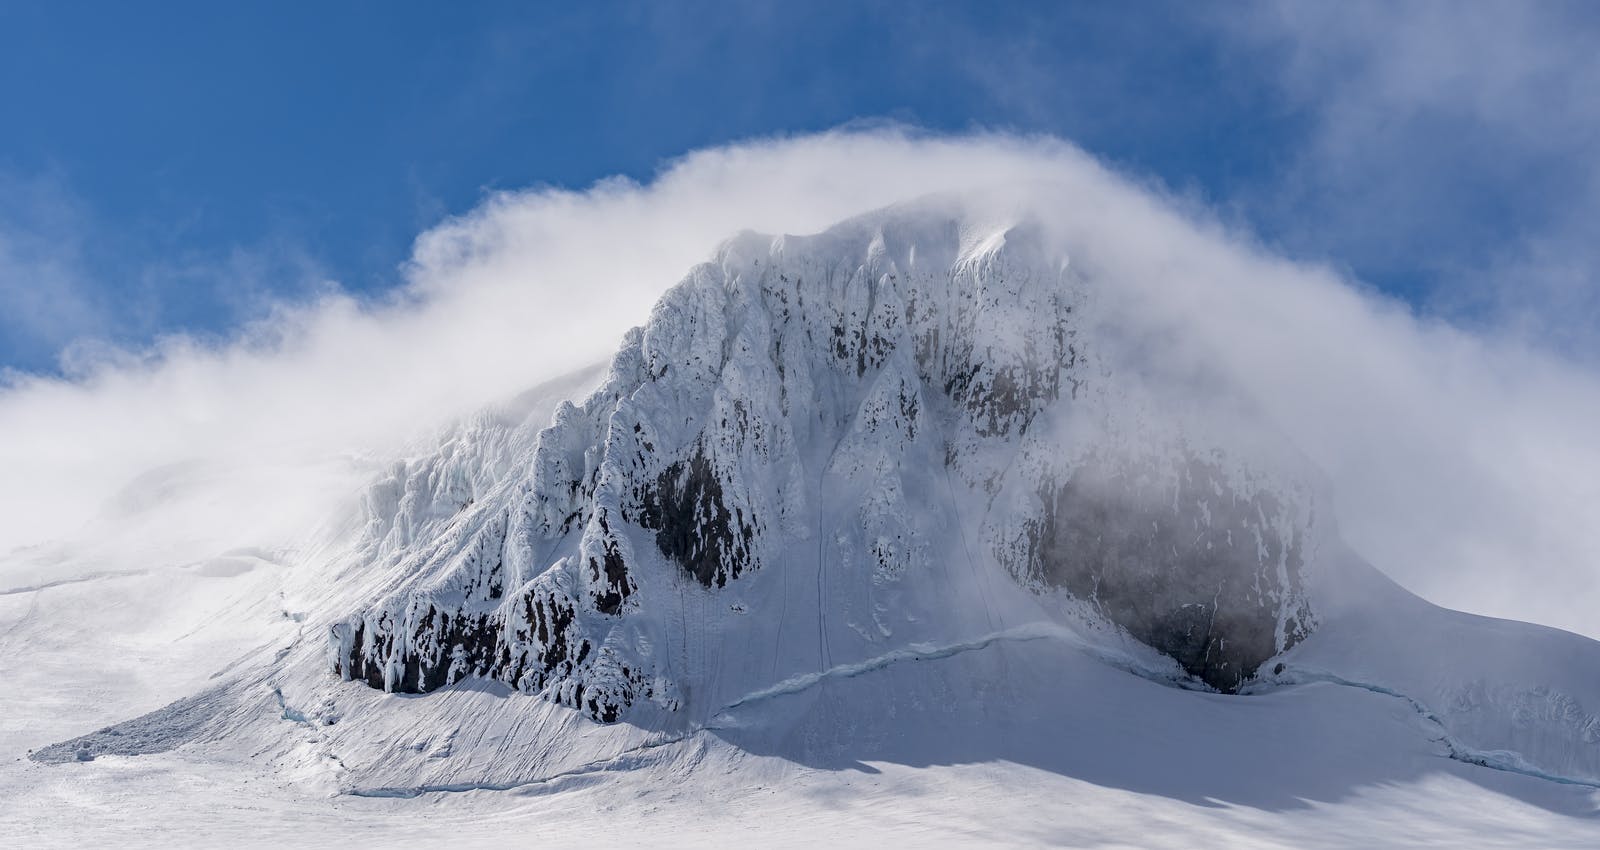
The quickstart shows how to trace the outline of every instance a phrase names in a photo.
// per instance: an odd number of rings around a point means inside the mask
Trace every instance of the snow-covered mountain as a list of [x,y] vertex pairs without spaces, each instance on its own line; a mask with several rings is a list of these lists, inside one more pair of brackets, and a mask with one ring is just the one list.
[[1225,766],[1229,792],[1260,806],[1285,772],[1329,784],[1389,781],[1435,759],[1460,776],[1521,774],[1542,806],[1600,786],[1600,643],[1563,632],[1439,610],[1389,582],[1341,543],[1323,479],[1227,376],[1163,333],[1110,308],[1120,285],[1034,216],[979,199],[938,197],[879,211],[807,237],[740,234],[670,290],[606,365],[542,387],[450,430],[433,451],[397,463],[301,557],[277,595],[234,613],[278,618],[261,645],[186,698],[136,719],[36,750],[39,764],[182,751],[217,764],[245,753],[284,781],[360,798],[539,787],[605,774],[766,777],[770,759],[823,770],[864,762],[922,765],[1010,763],[1141,791],[1172,763]]
[[[663,297],[647,326],[627,338],[600,387],[579,403],[562,405],[505,486],[481,495],[436,484],[447,457],[407,471],[400,500],[374,512],[372,560],[401,575],[370,607],[335,627],[338,671],[390,691],[424,692],[471,677],[494,678],[526,694],[542,693],[610,723],[641,701],[698,718],[778,672],[783,678],[915,642],[996,630],[1015,607],[989,598],[1026,589],[1030,619],[1061,620],[1093,614],[1166,654],[1207,685],[1231,691],[1311,630],[1314,615],[1305,588],[1319,533],[1310,487],[1177,422],[1143,423],[1097,349],[1094,290],[1023,221],[974,223],[945,201],[873,214],[807,239],[743,234]],[[769,649],[734,663],[747,669],[717,681],[673,644],[686,620],[708,640]],[[406,547],[420,514],[451,516],[428,538]],[[474,474],[459,466],[444,474],[462,482]]]

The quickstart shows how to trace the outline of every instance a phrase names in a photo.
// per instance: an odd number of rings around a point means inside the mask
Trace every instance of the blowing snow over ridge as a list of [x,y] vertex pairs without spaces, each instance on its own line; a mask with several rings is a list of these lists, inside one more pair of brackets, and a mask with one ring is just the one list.
[[[230,546],[285,545],[421,435],[536,382],[601,360],[627,327],[641,323],[658,291],[735,232],[810,233],[859,213],[935,193],[1001,189],[1013,208],[1037,215],[1076,264],[1117,282],[1105,309],[1129,311],[1173,348],[1224,371],[1259,417],[1287,435],[1329,477],[1344,537],[1404,584],[1445,605],[1593,632],[1595,542],[1583,530],[1596,505],[1600,458],[1588,431],[1600,412],[1600,386],[1591,373],[1519,343],[1472,334],[1416,315],[1323,269],[1279,260],[1194,208],[1116,174],[1060,140],[992,135],[952,138],[873,130],[765,141],[697,152],[670,164],[649,184],[607,181],[583,192],[541,190],[495,195],[478,210],[421,236],[401,294],[375,305],[337,297],[287,307],[240,339],[218,345],[173,338],[152,352],[105,357],[66,380],[13,375],[0,400],[7,480],[0,486],[8,587],[73,578],[55,564],[92,552],[107,555],[106,569],[132,568],[130,552],[205,553]],[[1191,384],[1174,375],[1159,391],[1187,392]]]

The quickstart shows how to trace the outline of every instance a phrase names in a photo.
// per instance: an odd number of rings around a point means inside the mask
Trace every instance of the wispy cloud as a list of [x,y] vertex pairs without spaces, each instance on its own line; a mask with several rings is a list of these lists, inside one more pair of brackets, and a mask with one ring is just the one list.
[[[1600,383],[1592,371],[1532,346],[1424,319],[1329,270],[1269,257],[1251,239],[1116,174],[1060,140],[995,135],[948,138],[882,129],[760,141],[697,152],[671,164],[647,184],[611,179],[582,192],[547,190],[505,193],[419,237],[403,290],[379,304],[358,303],[336,293],[277,313],[224,343],[168,340],[154,351],[101,360],[81,377],[25,379],[0,393],[1,549],[62,539],[75,541],[81,557],[199,557],[226,546],[280,543],[336,507],[375,462],[403,452],[417,433],[609,354],[626,328],[642,321],[658,294],[737,230],[811,233],[849,215],[934,192],[998,187],[1054,227],[1076,264],[1113,292],[1124,321],[1138,325],[1187,355],[1213,364],[1327,473],[1336,489],[1341,523],[1354,546],[1402,581],[1443,603],[1592,631],[1600,548],[1590,530],[1600,505],[1600,450],[1590,432],[1600,417]],[[13,557],[4,569],[44,569],[33,555]]]
[[1461,320],[1505,330],[1590,358],[1600,357],[1600,242],[1592,234],[1600,210],[1600,79],[1600,14],[1587,3],[1318,3],[1271,0],[1255,5],[1254,14],[1219,17],[1220,31],[1235,43],[1269,58],[1288,104],[1309,126],[1304,142],[1287,150],[1284,173],[1250,190],[1260,220],[1274,221],[1287,243],[1387,275],[1421,277],[1431,308]]
[[110,319],[91,288],[83,257],[83,234],[87,228],[82,211],[55,179],[48,176],[26,179],[0,172],[0,308],[0,351],[56,351],[78,338],[103,333]]
[[286,305],[304,304],[340,291],[338,286],[302,243],[280,232],[247,244],[222,245],[208,252],[191,249],[162,254],[157,247],[173,240],[154,238],[136,249],[131,243],[140,242],[104,221],[72,189],[70,181],[54,173],[27,178],[0,170],[0,361],[14,366],[0,369],[0,384],[28,381],[27,371],[56,371],[70,375],[86,375],[100,358],[127,359],[126,347],[140,348],[165,335],[216,333],[219,342],[237,333],[237,328],[284,310]]

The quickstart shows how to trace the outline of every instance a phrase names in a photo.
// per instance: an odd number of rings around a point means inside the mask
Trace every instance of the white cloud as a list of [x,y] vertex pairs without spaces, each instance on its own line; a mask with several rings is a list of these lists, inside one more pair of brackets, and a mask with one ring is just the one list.
[[1600,241],[1593,237],[1593,223],[1600,215],[1600,102],[1592,94],[1600,88],[1600,15],[1587,3],[1456,3],[1431,0],[1403,3],[1317,3],[1265,0],[1251,11],[1219,19],[1230,44],[1249,47],[1269,59],[1289,109],[1307,125],[1303,144],[1281,146],[1287,163],[1271,182],[1246,192],[1256,220],[1273,222],[1287,244],[1379,272],[1421,278],[1434,310],[1599,361]]
[[[363,306],[338,296],[278,313],[224,346],[169,341],[149,355],[106,359],[78,379],[28,379],[0,392],[0,550],[61,539],[98,543],[95,557],[173,557],[209,554],[205,547],[276,543],[328,511],[362,479],[365,459],[392,455],[418,432],[610,353],[625,328],[642,321],[655,297],[736,230],[810,233],[852,214],[937,191],[1000,186],[1039,208],[1074,252],[1074,262],[1104,278],[1135,317],[1231,376],[1326,470],[1339,490],[1340,520],[1355,547],[1404,582],[1443,603],[1590,631],[1600,545],[1589,531],[1600,508],[1600,452],[1588,427],[1600,418],[1600,384],[1591,372],[1518,344],[1416,319],[1405,307],[1369,296],[1329,271],[1284,262],[1111,173],[1063,142],[998,136],[931,138],[881,130],[771,140],[701,151],[673,163],[648,185],[609,180],[583,192],[540,190],[504,194],[420,237],[403,291],[388,303]],[[4,567],[11,574],[49,569],[36,549]],[[110,507],[124,516],[87,533],[81,528]],[[127,518],[140,494],[155,507]]]
[[100,332],[105,328],[105,313],[84,282],[82,240],[83,218],[66,193],[52,178],[23,179],[0,171],[0,306],[0,332],[15,350],[62,347],[78,336]]

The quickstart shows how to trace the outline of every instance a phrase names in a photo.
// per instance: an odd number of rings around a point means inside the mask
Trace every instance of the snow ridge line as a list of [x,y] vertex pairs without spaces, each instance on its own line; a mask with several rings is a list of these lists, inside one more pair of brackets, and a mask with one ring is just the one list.
[[1438,741],[1446,747],[1448,758],[1467,764],[1561,784],[1600,789],[1600,781],[1564,776],[1544,771],[1528,763],[1519,752],[1503,750],[1480,750],[1464,744],[1450,733],[1442,718],[1420,701],[1406,694],[1381,685],[1346,679],[1330,672],[1303,668],[1290,668],[1276,677],[1278,681],[1291,684],[1325,683],[1354,688],[1402,700],[1411,706],[1422,718],[1438,727],[1440,734]]
[[1083,648],[1085,641],[1075,632],[1058,624],[1047,622],[1035,622],[1012,628],[990,633],[969,641],[948,644],[914,643],[862,661],[836,665],[823,670],[796,675],[770,686],[745,695],[724,706],[718,714],[752,703],[803,691],[827,679],[853,677],[884,668],[900,661],[935,660],[985,648],[998,642],[1022,642],[1045,639],[1060,639]]
[[28,593],[35,593],[54,588],[88,582],[148,575],[152,571],[147,569],[98,572],[79,576],[49,581],[33,585],[26,585],[0,589],[0,596],[17,595]]

